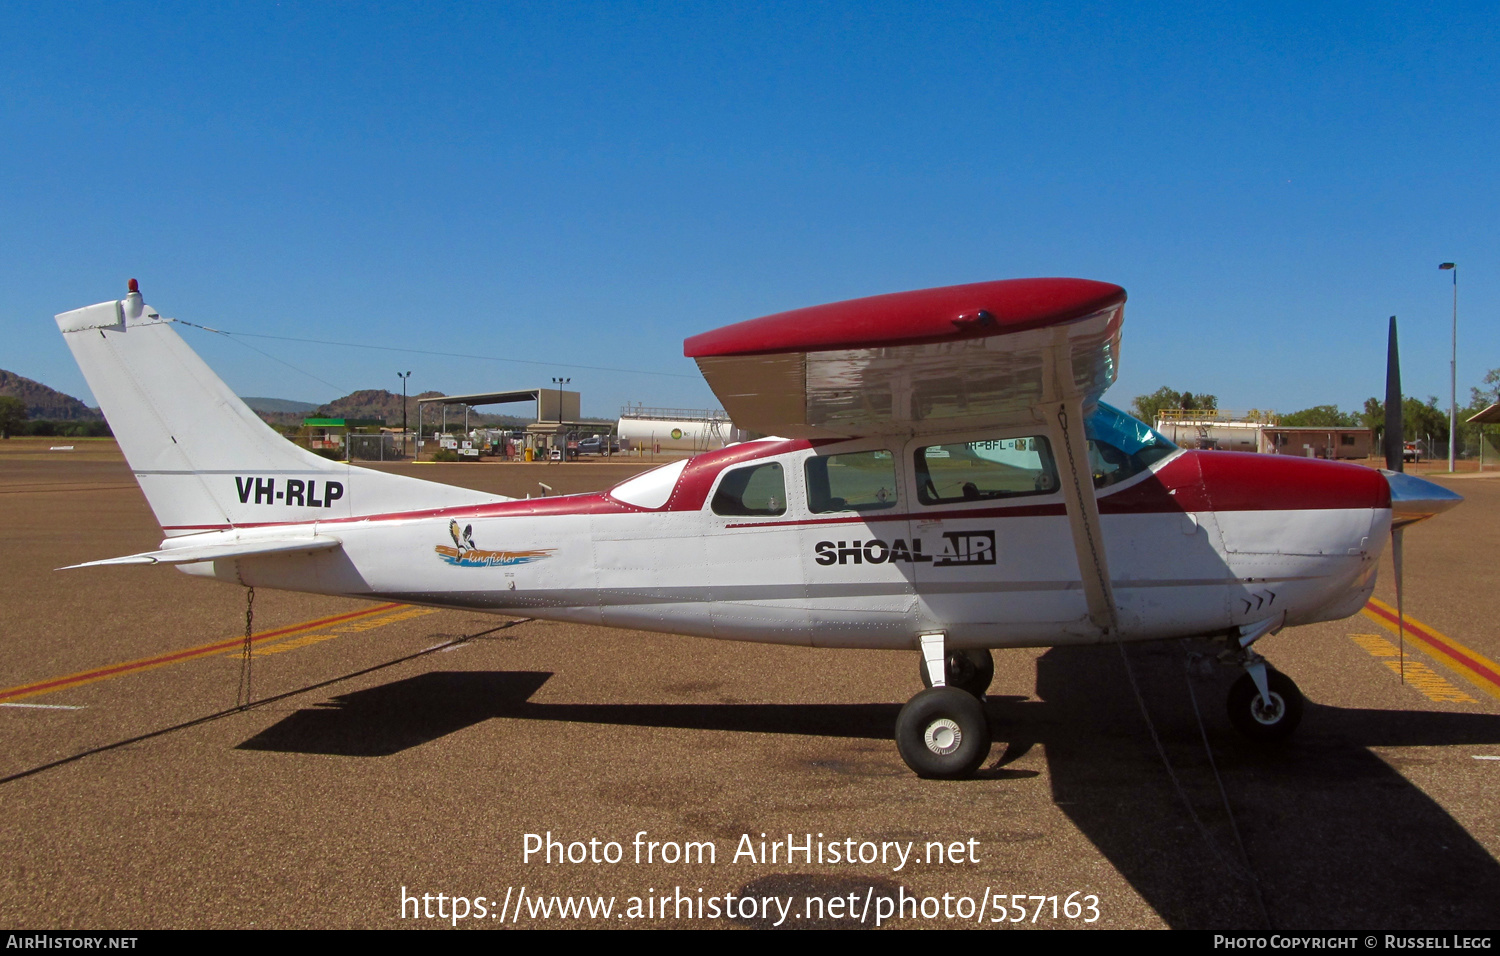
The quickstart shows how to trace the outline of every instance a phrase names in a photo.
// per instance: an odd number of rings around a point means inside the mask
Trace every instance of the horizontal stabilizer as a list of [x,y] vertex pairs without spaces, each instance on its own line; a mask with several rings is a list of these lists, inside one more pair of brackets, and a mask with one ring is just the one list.
[[184,564],[225,559],[234,559],[294,552],[311,552],[339,547],[342,543],[340,539],[326,535],[287,537],[244,542],[179,547],[89,562],[58,569],[60,570],[107,565]]

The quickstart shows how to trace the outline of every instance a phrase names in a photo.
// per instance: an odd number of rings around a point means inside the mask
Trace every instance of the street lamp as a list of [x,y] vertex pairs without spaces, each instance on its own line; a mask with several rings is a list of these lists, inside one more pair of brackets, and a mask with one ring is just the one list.
[[1450,424],[1449,447],[1449,470],[1452,474],[1455,470],[1456,408],[1456,342],[1457,320],[1457,274],[1456,263],[1446,262],[1439,265],[1439,270],[1451,270],[1453,274],[1452,356],[1450,367]]
[[397,373],[402,382],[402,411],[403,415],[402,424],[402,457],[404,458],[407,453],[407,380],[412,373],[411,371]]
[[[558,422],[559,426],[558,433],[562,432],[563,417],[562,398],[563,386],[571,382],[571,377],[553,377],[552,382],[558,386]],[[561,456],[561,460],[566,461],[567,442],[564,438],[562,445]]]

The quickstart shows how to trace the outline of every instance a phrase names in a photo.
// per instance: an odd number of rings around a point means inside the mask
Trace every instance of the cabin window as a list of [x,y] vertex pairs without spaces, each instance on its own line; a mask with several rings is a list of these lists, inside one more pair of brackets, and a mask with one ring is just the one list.
[[720,483],[711,504],[714,513],[723,516],[777,516],[786,512],[786,494],[783,467],[777,461],[727,471]]
[[807,482],[809,510],[814,513],[830,513],[844,511],[869,511],[895,507],[898,497],[894,455],[888,449],[823,456],[814,456],[806,460],[805,473]]
[[964,443],[950,443],[920,448],[915,455],[915,461],[919,501],[928,505],[956,503],[1054,493],[1058,487],[1057,473],[1048,440],[1041,435]]

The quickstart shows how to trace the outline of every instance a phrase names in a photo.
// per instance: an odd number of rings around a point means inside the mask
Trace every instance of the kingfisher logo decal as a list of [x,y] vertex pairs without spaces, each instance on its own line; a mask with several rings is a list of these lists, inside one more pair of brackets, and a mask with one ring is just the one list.
[[465,526],[461,533],[456,520],[450,520],[449,531],[456,546],[438,545],[434,550],[442,560],[451,565],[466,567],[483,567],[510,566],[534,562],[550,556],[554,549],[517,551],[492,551],[476,547],[472,535],[472,525]]
[[921,539],[912,539],[910,545],[903,539],[896,539],[889,544],[879,539],[864,541],[822,541],[815,545],[815,563],[825,566],[851,564],[916,563],[930,563],[935,567],[994,565],[997,561],[994,531],[966,531],[962,532],[945,532],[937,554],[923,553]]

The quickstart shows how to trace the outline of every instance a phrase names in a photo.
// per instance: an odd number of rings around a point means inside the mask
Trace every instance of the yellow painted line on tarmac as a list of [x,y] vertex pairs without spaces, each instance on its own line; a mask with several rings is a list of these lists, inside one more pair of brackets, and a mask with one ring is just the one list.
[[1479,703],[1476,699],[1444,678],[1425,663],[1409,656],[1403,667],[1398,646],[1380,635],[1370,634],[1349,634],[1350,639],[1377,659],[1395,674],[1400,675],[1404,672],[1404,681],[1435,702]]
[[[333,630],[320,630],[300,636],[282,638],[270,645],[252,649],[252,657],[263,657],[292,650],[353,633],[358,633],[387,625],[436,613],[436,608],[409,608],[404,611],[346,623]],[[228,655],[238,655],[242,650],[242,645],[224,653]]]
[[[245,640],[242,636],[135,660],[106,666],[65,676],[21,685],[0,691],[0,702],[13,701],[77,687],[96,682],[230,651],[239,653]],[[397,603],[386,603],[355,611],[316,619],[251,635],[251,647],[325,629],[349,622],[362,623],[408,606]]]
[[[1404,631],[1412,643],[1492,697],[1500,698],[1500,665],[1425,624],[1408,616],[1404,616]],[[1396,610],[1383,602],[1372,598],[1363,610],[1365,615],[1393,633],[1399,633],[1398,616]]]

